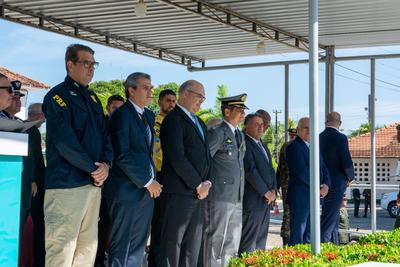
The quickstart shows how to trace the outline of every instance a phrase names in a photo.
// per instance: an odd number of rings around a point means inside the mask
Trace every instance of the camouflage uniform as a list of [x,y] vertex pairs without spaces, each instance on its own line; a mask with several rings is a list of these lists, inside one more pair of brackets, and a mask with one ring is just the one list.
[[286,161],[286,154],[285,152],[286,148],[290,142],[286,142],[288,143],[283,144],[280,150],[279,157],[279,161],[276,178],[277,176],[278,189],[281,188],[281,195],[283,202],[283,218],[281,228],[281,236],[283,240],[283,245],[287,245],[289,240],[290,234],[290,214],[289,205],[287,199],[287,193],[289,181],[289,170]]

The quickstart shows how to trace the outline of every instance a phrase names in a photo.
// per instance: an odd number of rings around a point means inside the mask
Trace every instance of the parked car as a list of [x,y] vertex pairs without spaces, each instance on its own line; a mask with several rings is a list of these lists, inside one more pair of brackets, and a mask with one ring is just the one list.
[[398,208],[396,204],[397,197],[398,193],[398,191],[394,192],[392,192],[383,194],[381,200],[381,207],[384,209],[388,210],[389,214],[392,218],[394,218],[396,217],[398,212]]

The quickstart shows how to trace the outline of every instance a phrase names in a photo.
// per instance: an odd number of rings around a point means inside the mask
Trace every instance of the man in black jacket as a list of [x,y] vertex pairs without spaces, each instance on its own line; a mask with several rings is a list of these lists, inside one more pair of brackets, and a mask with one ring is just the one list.
[[184,266],[192,267],[197,265],[198,260],[202,234],[201,203],[203,199],[207,197],[211,184],[209,180],[210,156],[206,131],[206,126],[200,118],[195,115],[205,99],[205,92],[202,84],[192,79],[183,83],[179,89],[179,100],[177,106],[167,115],[162,124],[160,134],[163,157],[161,176],[161,180],[164,187],[165,197],[167,203],[161,238],[161,266],[185,267]]

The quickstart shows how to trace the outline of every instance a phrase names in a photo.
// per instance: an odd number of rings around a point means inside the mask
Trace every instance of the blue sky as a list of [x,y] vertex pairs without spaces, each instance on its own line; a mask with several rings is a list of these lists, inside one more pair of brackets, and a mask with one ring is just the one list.
[[[188,72],[185,67],[95,44],[9,22],[4,20],[0,20],[0,30],[2,37],[0,44],[0,65],[9,69],[53,86],[62,81],[65,77],[64,56],[66,46],[72,43],[83,43],[92,47],[96,52],[95,57],[100,63],[100,67],[96,71],[94,80],[124,79],[129,74],[137,71],[146,72],[152,75],[152,81],[155,86],[170,82],[175,82],[179,84],[188,79],[196,79],[204,84],[207,98],[203,107],[214,107],[217,85],[223,84],[227,85],[229,96],[246,92],[248,95],[247,104],[251,112],[261,108],[265,109],[272,114],[273,109],[284,110],[284,67],[266,67],[243,69],[200,72]],[[367,121],[367,114],[365,110],[370,89],[368,77],[349,71],[346,67],[369,76],[369,61],[353,61],[351,62],[337,62],[341,66],[336,66],[335,85],[335,110],[342,114],[343,128],[346,133]],[[376,98],[377,124],[382,125],[399,121],[400,105],[400,59],[377,60],[376,67],[376,77],[386,82],[377,82]],[[295,120],[308,115],[308,65],[291,65],[290,70],[290,109],[289,116]],[[206,65],[235,64],[296,59],[307,57],[307,55],[298,53],[272,56],[263,56],[213,61]],[[400,46],[389,46],[388,47],[336,50],[336,56],[370,54],[400,53]],[[320,64],[320,128],[323,128],[324,96],[324,64]],[[44,93],[31,93],[28,99],[28,103],[41,101]],[[284,117],[282,112],[277,119],[283,122]]]

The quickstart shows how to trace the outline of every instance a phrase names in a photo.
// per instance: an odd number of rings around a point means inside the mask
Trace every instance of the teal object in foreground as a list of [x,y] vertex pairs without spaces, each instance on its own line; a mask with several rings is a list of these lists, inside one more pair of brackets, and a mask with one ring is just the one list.
[[0,267],[18,267],[18,253],[20,208],[22,161],[22,156],[14,156],[0,155],[0,208],[1,212],[0,223]]

